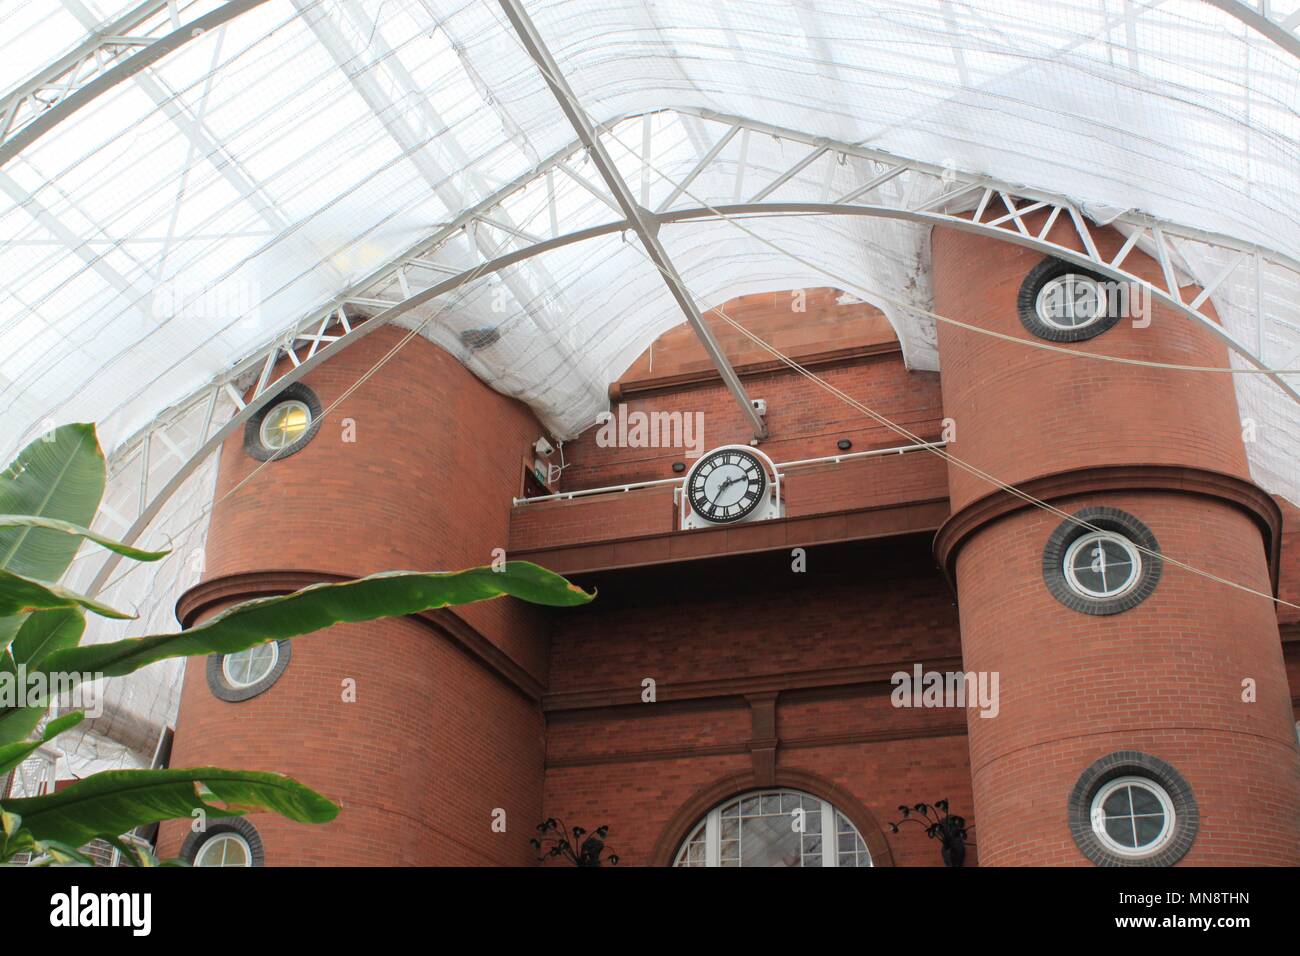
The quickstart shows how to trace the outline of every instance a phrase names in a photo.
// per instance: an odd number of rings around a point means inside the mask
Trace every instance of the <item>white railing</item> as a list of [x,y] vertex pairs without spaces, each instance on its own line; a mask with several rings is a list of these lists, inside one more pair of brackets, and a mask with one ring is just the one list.
[[[785,462],[776,464],[778,476],[783,478],[786,470],[820,465],[835,464],[855,460],[904,454],[919,451],[946,447],[947,441],[927,442],[908,445]],[[644,488],[673,485],[680,485],[684,482],[684,477],[636,482],[553,494],[528,498],[512,498],[513,506],[560,500],[569,500],[581,497],[627,492]]]

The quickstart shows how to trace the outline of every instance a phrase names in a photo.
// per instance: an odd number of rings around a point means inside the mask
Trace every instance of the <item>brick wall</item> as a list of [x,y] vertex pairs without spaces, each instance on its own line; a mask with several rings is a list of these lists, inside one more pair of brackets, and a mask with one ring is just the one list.
[[[192,659],[187,667],[171,767],[214,766],[285,773],[325,795],[344,808],[335,820],[325,825],[296,824],[274,814],[249,815],[264,842],[267,865],[525,865],[534,860],[523,836],[541,812],[542,720],[538,707],[421,622],[403,619],[339,626],[294,641],[291,662],[277,682],[257,697],[235,704],[216,699],[206,684],[203,658]],[[188,831],[188,821],[172,821],[162,826],[159,850],[165,856],[176,856]],[[492,813],[497,807],[506,811],[507,833],[492,832]],[[355,680],[355,702],[343,702],[343,679]]]
[[[981,859],[987,864],[1087,864],[1067,829],[1067,797],[1082,772],[1096,759],[1115,750],[1140,750],[1171,763],[1190,784],[1200,809],[1201,827],[1186,864],[1292,864],[1300,860],[1300,753],[1296,749],[1275,608],[1267,598],[1231,589],[1165,561],[1159,585],[1142,604],[1112,617],[1079,613],[1058,602],[1043,584],[1042,557],[1048,538],[1063,519],[1028,507],[988,521],[972,534],[956,559],[964,666],[1001,674],[1002,712],[996,720],[968,719]],[[1247,476],[1232,382],[1224,375],[1143,369],[1043,352],[941,325],[939,330],[945,406],[958,422],[953,454],[1004,480],[1018,483],[1053,472],[1096,473],[1114,465],[1172,465]],[[1070,513],[1093,504],[1125,509],[1151,528],[1164,555],[1267,594],[1271,590],[1265,542],[1248,512],[1217,497],[1189,493],[1173,481],[1168,487],[1053,498],[1052,504]],[[1010,244],[948,230],[935,230],[933,251],[936,309],[942,314],[1024,338],[1015,307],[1019,285],[1041,257]],[[1186,319],[1156,309],[1149,329],[1126,322],[1069,349],[1193,365],[1226,365],[1224,348]],[[950,473],[953,510],[959,516],[992,488],[954,466]],[[1152,277],[1159,267],[1135,251],[1125,266]],[[1121,237],[1102,229],[1093,233],[1104,253],[1115,250]],[[1242,703],[1244,678],[1257,683],[1258,702]]]
[[[263,466],[243,452],[243,431],[234,434],[224,444],[206,553],[204,580],[253,571],[296,569],[357,576],[388,570],[453,570],[492,562],[492,549],[507,547],[511,497],[520,493],[524,458],[542,431],[530,409],[489,389],[444,350],[417,336],[328,416],[316,437],[297,453]],[[543,680],[546,657],[542,618],[537,609],[511,599],[459,608],[458,614]],[[326,409],[394,346],[405,332],[387,327],[369,335],[305,378]],[[355,442],[343,441],[346,422],[355,423]]]
[[[942,323],[938,325],[944,404],[956,423],[956,440],[950,451],[1003,481],[1017,483],[1044,474],[1107,464],[1186,464],[1248,478],[1232,376],[1216,373],[1197,373],[1114,364],[1011,343]],[[1017,296],[1026,275],[1044,256],[1020,246],[950,229],[935,229],[932,241],[933,280],[936,312],[979,327],[1039,344],[1018,318]],[[1167,307],[1154,305],[1149,327],[1140,328],[1126,318],[1098,337],[1066,346],[1070,351],[1181,365],[1226,367],[1227,348],[1208,332]],[[987,481],[954,468],[950,475],[952,506],[955,512],[991,490]],[[1162,285],[1160,265],[1135,249],[1123,261],[1127,270]],[[1124,238],[1112,229],[1093,229],[1094,240],[1105,258],[1113,258]],[[1074,249],[1080,245],[1067,220],[1060,219],[1049,238]],[[1044,225],[1041,216],[1026,218],[1031,231]],[[1183,298],[1190,301],[1198,290],[1188,286]]]
[[[541,809],[542,719],[536,700],[423,621],[397,620],[338,627],[294,641],[292,661],[279,680],[261,695],[237,704],[216,699],[206,684],[204,658],[188,661],[171,766],[211,765],[286,772],[345,806],[337,820],[322,827],[300,826],[266,814],[251,817],[263,835],[268,863],[522,864],[533,861],[526,844],[490,830],[492,810],[502,808],[515,835],[531,827]],[[211,582],[238,575],[250,585],[277,571],[311,571],[351,577],[392,569],[451,570],[492,561],[491,548],[505,547],[511,495],[519,493],[523,457],[542,430],[527,408],[488,389],[444,351],[417,337],[325,419],[318,435],[298,452],[262,468],[243,451],[243,432],[231,436],[223,449],[204,577]],[[546,615],[535,606],[500,598],[453,612],[538,682],[546,680]],[[399,340],[400,330],[383,328],[305,377],[326,409]],[[180,822],[164,828],[163,852],[178,851],[186,826]],[[356,702],[342,701],[342,680],[357,681]],[[209,614],[243,597],[232,591]],[[355,425],[355,443],[342,440],[348,423]]]
[[[907,370],[891,329],[876,309],[861,303],[841,304],[835,290],[809,290],[805,312],[794,312],[789,292],[747,296],[726,304],[725,312],[755,334],[811,364],[819,377],[927,441],[940,437],[944,417],[937,374]],[[768,356],[730,327],[715,320],[714,327],[741,375],[750,398],[767,400],[769,437],[760,447],[777,463],[839,454],[838,441],[848,438],[854,452],[910,444],[910,440],[891,431],[791,369],[746,372]],[[660,337],[610,390],[629,415],[657,413],[701,417],[704,432],[696,452],[731,443],[748,444],[753,434],[735,400],[714,372],[689,327],[681,326]],[[783,486],[789,517],[882,507],[947,497],[943,462],[927,453],[792,470]],[[667,533],[676,529],[671,485],[597,498],[539,503],[515,508],[510,530],[512,551],[561,546],[606,539]],[[683,447],[602,447],[596,427],[563,446],[566,467],[558,490],[568,491],[674,478],[673,463],[693,464]]]
[[[798,775],[801,786],[835,802],[832,785],[866,810],[864,836],[889,848],[878,862],[938,866],[939,846],[911,827],[896,837],[885,831],[899,804],[950,798],[954,811],[973,818],[963,714],[950,709],[895,709],[889,700],[889,674],[921,663],[955,669],[961,650],[952,595],[933,566],[925,536],[812,549],[805,572],[793,572],[788,552],[591,577],[582,582],[600,589],[597,601],[575,613],[556,617],[552,640],[552,677],[547,706],[546,812],[575,825],[611,824],[610,844],[629,865],[649,864],[661,843],[671,851],[684,834],[671,829],[675,817],[702,791],[735,776],[734,793]],[[753,776],[755,731],[750,697],[775,694],[774,777]],[[655,679],[657,701],[642,702],[642,680]],[[697,817],[679,819],[678,830],[689,829]]]
[[[417,339],[342,407],[304,451],[267,467],[215,510],[206,578],[300,568],[349,575],[396,567],[455,567],[484,562],[507,538],[512,555],[565,543],[627,541],[631,551],[669,555],[666,564],[575,575],[600,593],[591,606],[555,613],[501,600],[463,610],[463,619],[544,688],[539,702],[426,621],[374,622],[295,641],[291,666],[265,694],[235,705],[213,698],[198,660],[188,666],[173,766],[213,764],[285,771],[345,804],[338,822],[317,829],[257,815],[270,863],[525,864],[533,824],[546,814],[583,827],[610,824],[609,846],[628,866],[664,862],[710,805],[756,786],[790,786],[832,800],[856,821],[880,864],[939,865],[939,847],[916,828],[887,833],[899,805],[945,798],[974,825],[983,863],[1087,864],[1065,827],[1066,797],[1084,767],[1110,750],[1138,748],[1172,762],[1194,787],[1203,822],[1187,863],[1294,862],[1300,762],[1291,729],[1292,687],[1300,686],[1300,653],[1290,654],[1290,688],[1272,606],[1170,567],[1147,602],[1112,619],[1077,614],[1057,603],[1042,584],[1041,549],[1056,521],[1035,510],[1012,513],[975,529],[955,556],[961,611],[922,534],[808,547],[806,572],[795,573],[781,535],[754,538],[769,551],[705,559],[712,532],[687,534],[699,553],[654,545],[674,528],[670,489],[512,508],[524,460],[541,429],[529,411],[486,388],[441,350]],[[1229,379],[1103,366],[940,329],[946,377],[906,369],[881,315],[825,290],[811,290],[806,314],[791,312],[789,292],[747,297],[725,308],[859,400],[931,439],[948,413],[957,419],[956,453],[1009,480],[1112,464],[1186,464],[1246,477]],[[954,494],[957,514],[990,489],[925,453],[793,472],[787,486],[788,515],[841,520]],[[1171,489],[1063,498],[1071,508],[1099,502],[1126,508],[1145,520],[1169,554],[1266,591],[1269,583],[1259,528],[1237,506]],[[792,372],[763,366],[765,355],[720,325],[752,396],[768,400],[771,439],[761,447],[779,461],[833,454],[841,437],[859,451],[904,441]],[[611,390],[632,411],[704,412],[704,448],[750,439],[743,417],[684,326],[663,335]],[[939,231],[934,240],[939,311],[1020,335],[1014,294],[1036,255]],[[891,707],[889,675],[919,662],[934,670],[999,670],[1000,716]],[[591,430],[565,446],[564,490],[670,477],[683,449],[600,448]],[[1151,330],[1118,327],[1076,348],[1193,364],[1223,363],[1223,350],[1159,311]],[[366,339],[308,377],[326,406],[396,341],[392,330]],[[235,438],[225,447],[218,495],[232,489],[254,469]],[[1282,594],[1294,596],[1300,574],[1290,523],[1282,563]],[[1259,702],[1240,704],[1240,677],[1257,679]],[[179,848],[185,825],[164,826],[163,852]],[[343,676],[358,678],[357,703],[338,699]],[[358,443],[339,441],[340,418],[356,421]],[[507,833],[489,829],[495,807],[507,810]],[[656,680],[657,702],[642,703],[643,678]]]

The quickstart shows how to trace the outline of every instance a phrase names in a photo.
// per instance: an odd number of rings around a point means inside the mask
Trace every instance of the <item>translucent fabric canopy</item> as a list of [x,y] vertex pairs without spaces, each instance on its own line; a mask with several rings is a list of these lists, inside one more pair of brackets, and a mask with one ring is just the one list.
[[[495,0],[268,0],[191,39],[73,111],[0,165],[0,447],[7,458],[33,436],[62,421],[95,420],[114,463],[104,530],[119,535],[138,513],[152,472],[184,459],[239,406],[213,383],[253,384],[260,357],[345,304],[371,316],[466,269],[471,278],[394,319],[445,346],[493,388],[527,401],[559,438],[581,432],[607,404],[607,388],[650,342],[684,317],[632,231],[600,228],[623,218],[540,72]],[[849,0],[526,0],[523,5],[640,205],[659,212],[761,201],[831,203],[860,192],[876,205],[909,210],[946,187],[949,171],[1067,200],[1093,221],[1140,233],[1139,222],[1163,223],[1170,274],[1214,288],[1212,300],[1226,331],[1271,369],[1300,367],[1300,59],[1216,4],[1193,0],[893,0],[887,4]],[[900,216],[806,215],[665,217],[659,235],[691,296],[703,310],[743,293],[830,284],[881,306],[897,330],[911,368],[939,368],[929,283],[929,224]],[[142,6],[136,37],[163,38],[224,4],[34,0],[0,13],[0,88],[20,89],[37,71]],[[180,534],[177,556],[110,586],[158,626],[201,551],[211,467],[198,468],[150,526],[151,542]],[[1294,399],[1265,375],[1234,375],[1243,416],[1256,424],[1248,452],[1257,481],[1300,502],[1300,424]],[[174,706],[174,679],[163,674],[141,705],[164,715]],[[531,247],[542,251],[497,269],[483,263]],[[171,429],[151,459],[147,434],[163,422]],[[1274,17],[1289,18],[1300,1],[1274,0]],[[89,556],[76,571],[90,581],[98,560]],[[913,164],[890,177],[887,155]]]

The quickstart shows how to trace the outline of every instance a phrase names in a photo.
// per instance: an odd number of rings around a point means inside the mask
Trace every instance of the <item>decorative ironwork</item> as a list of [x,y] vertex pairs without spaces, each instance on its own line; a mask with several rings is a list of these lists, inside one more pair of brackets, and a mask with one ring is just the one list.
[[[605,861],[612,865],[617,865],[619,858],[617,854],[611,854],[602,862],[601,855],[605,848],[605,839],[609,830],[609,825],[600,825],[591,835],[582,827],[575,826],[571,830],[554,818],[549,818],[536,826],[541,838],[530,839],[530,845],[539,852],[538,860],[542,862],[554,857],[561,857],[580,867],[598,867]],[[540,852],[545,848],[545,853]]]
[[[889,825],[892,833],[899,834],[901,825],[910,822],[923,826],[927,836],[940,840],[942,857],[946,866],[959,867],[964,864],[968,835],[965,817],[949,814],[949,802],[944,798],[932,804],[920,803],[910,807],[901,804],[898,808],[904,818]],[[921,816],[912,816],[913,811]]]

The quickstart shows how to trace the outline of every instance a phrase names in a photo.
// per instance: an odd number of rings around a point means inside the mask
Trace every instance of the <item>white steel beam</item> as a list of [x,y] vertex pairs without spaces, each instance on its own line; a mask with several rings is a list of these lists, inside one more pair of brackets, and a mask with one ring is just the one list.
[[1272,12],[1269,0],[1255,0],[1251,2],[1244,0],[1204,0],[1213,6],[1227,13],[1263,35],[1295,57],[1300,58],[1300,7],[1285,17]]
[[500,4],[525,49],[537,65],[566,117],[574,128],[630,226],[637,235],[655,267],[660,270],[671,292],[749,423],[755,439],[764,439],[768,428],[750,400],[737,374],[709,328],[658,237],[659,221],[655,214],[636,202],[594,127],[578,103],[574,94],[519,0],[500,0]]

